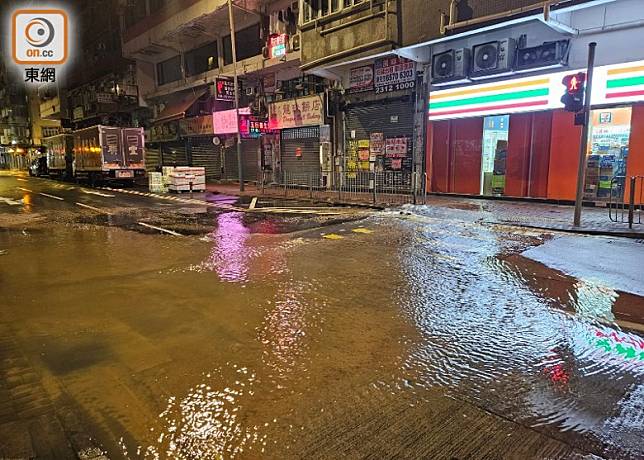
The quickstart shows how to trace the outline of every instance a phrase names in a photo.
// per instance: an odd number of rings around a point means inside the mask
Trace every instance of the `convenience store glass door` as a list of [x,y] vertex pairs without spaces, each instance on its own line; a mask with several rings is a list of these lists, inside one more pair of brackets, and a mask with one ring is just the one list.
[[611,180],[616,176],[626,176],[626,165],[629,149],[629,140],[631,128],[631,107],[621,107],[619,108],[592,110],[591,118],[588,153],[586,170],[584,198],[590,200],[598,201],[609,200],[612,188],[613,199],[622,199],[624,190],[624,180]]
[[498,115],[484,117],[483,132],[480,190],[480,195],[503,195],[505,190],[506,159],[509,131],[509,115]]

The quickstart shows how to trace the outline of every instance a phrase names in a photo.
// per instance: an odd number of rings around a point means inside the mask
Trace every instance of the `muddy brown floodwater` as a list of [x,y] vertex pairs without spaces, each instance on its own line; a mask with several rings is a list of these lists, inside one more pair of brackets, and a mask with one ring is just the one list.
[[[393,214],[291,234],[270,234],[244,224],[242,213],[230,212],[213,216],[212,231],[205,236],[171,237],[97,225],[33,225],[23,230],[0,231],[1,332],[16,343],[15,354],[25,358],[55,409],[71,410],[110,458],[319,458],[363,457],[448,458],[470,444],[482,452],[486,445],[481,433],[493,439],[517,436],[514,458],[591,452],[602,456],[636,458],[644,455],[642,424],[644,343],[640,334],[574,311],[582,302],[609,307],[621,294],[578,284],[564,277],[556,289],[542,279],[540,268],[523,261],[517,254],[551,236],[439,219],[414,220]],[[538,444],[538,436],[550,437],[554,444]],[[491,450],[485,454],[495,459],[505,455]],[[324,232],[339,236],[331,239],[322,238]]]

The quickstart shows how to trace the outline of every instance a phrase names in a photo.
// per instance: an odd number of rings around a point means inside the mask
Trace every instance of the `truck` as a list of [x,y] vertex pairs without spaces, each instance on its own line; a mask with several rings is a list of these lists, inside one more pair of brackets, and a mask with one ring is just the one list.
[[72,167],[73,157],[73,136],[70,134],[60,134],[48,137],[43,139],[43,144],[46,148],[46,160],[49,176],[56,179],[71,180],[73,175]]
[[145,175],[144,156],[144,128],[126,128],[98,125],[91,127],[77,130],[73,134],[73,175],[78,180],[86,180],[93,184],[99,181],[121,180],[132,181],[136,178]]

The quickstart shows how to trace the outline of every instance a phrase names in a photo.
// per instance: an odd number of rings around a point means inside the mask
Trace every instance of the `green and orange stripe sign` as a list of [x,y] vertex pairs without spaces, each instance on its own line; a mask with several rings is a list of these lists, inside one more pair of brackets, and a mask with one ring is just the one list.
[[[447,89],[431,89],[429,97],[429,119],[433,120],[546,110],[558,109],[564,107],[560,100],[565,89],[562,83],[563,76],[578,72],[579,68],[533,77],[521,77],[493,83],[476,84]],[[599,106],[644,101],[644,61],[626,63],[596,67],[591,102],[595,106]]]
[[550,87],[550,79],[546,77],[531,78],[515,80],[490,84],[477,85],[472,87],[450,89],[430,93],[429,104],[429,114],[430,118],[473,116],[488,113],[507,113],[519,111],[538,110],[545,108],[549,105]]
[[644,97],[644,65],[632,65],[621,68],[615,68],[607,70],[606,97],[609,100],[628,98],[640,98]]

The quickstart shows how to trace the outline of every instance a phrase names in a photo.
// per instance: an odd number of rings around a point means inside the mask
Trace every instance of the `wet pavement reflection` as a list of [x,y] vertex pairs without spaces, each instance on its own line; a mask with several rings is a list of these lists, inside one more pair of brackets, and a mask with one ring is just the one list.
[[[26,358],[56,411],[68,408],[78,415],[82,427],[110,458],[338,458],[342,457],[475,458],[488,442],[491,458],[559,457],[583,452],[614,458],[644,457],[644,338],[639,331],[621,327],[622,312],[644,307],[641,298],[563,275],[521,256],[522,251],[557,236],[548,233],[482,225],[475,221],[430,214],[402,214],[395,211],[376,214],[365,220],[284,233],[278,219],[250,219],[242,212],[211,213],[208,232],[183,238],[97,224],[33,223],[25,228],[0,230],[1,333],[17,343],[14,355]],[[468,435],[463,426],[490,436]],[[538,444],[541,434],[554,444]],[[511,437],[522,436],[525,445]]]

